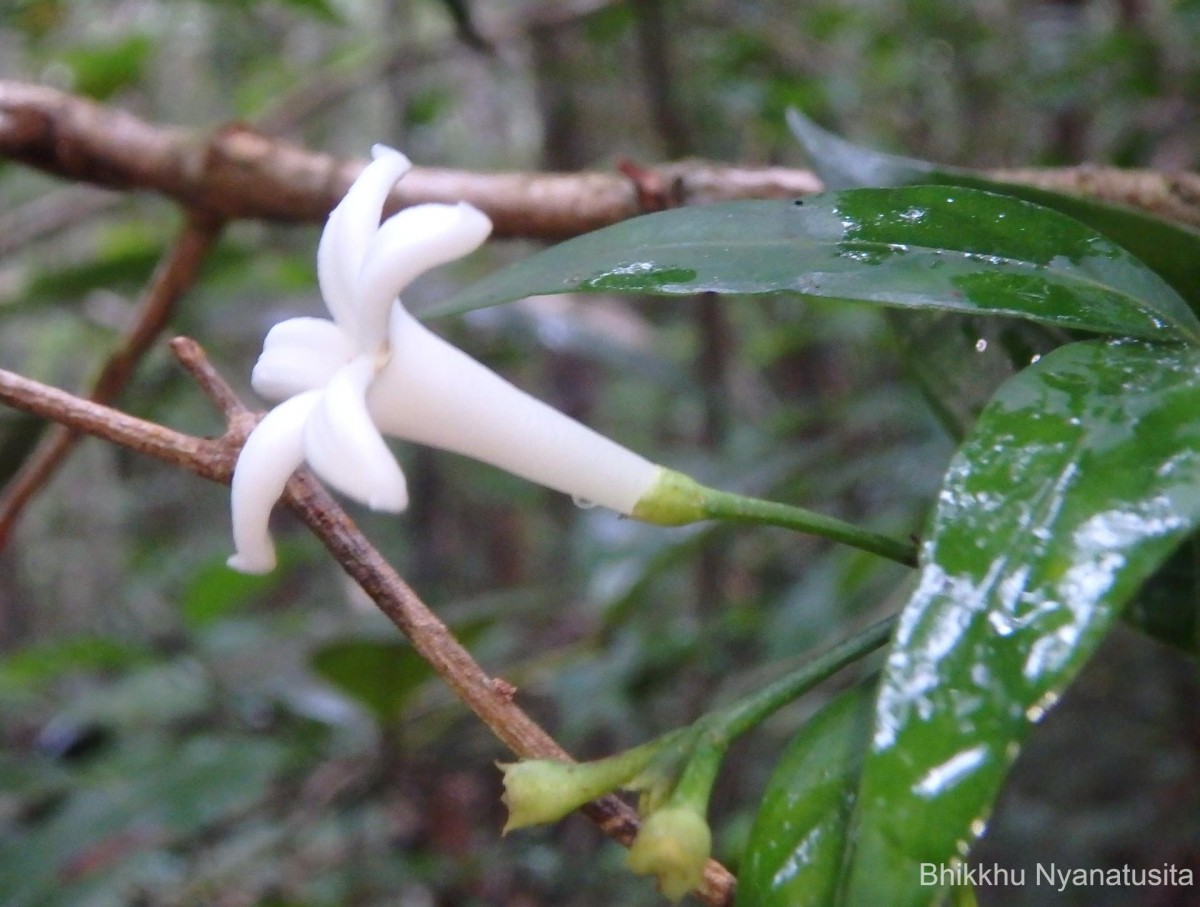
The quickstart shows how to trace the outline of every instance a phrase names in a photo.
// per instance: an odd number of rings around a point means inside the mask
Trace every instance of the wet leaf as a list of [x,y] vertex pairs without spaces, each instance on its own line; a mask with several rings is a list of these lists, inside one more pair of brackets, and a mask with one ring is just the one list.
[[749,837],[739,873],[736,907],[823,907],[835,903],[845,837],[855,799],[863,752],[869,741],[875,685],[857,687],[839,696],[808,722],[794,738],[774,770]]
[[812,160],[816,172],[829,189],[927,184],[965,186],[1010,195],[1060,211],[1093,228],[1132,253],[1161,276],[1195,308],[1200,306],[1200,270],[1194,265],[1200,256],[1200,231],[1157,218],[1136,209],[1032,186],[998,181],[979,172],[891,154],[853,144],[827,131],[794,109],[787,112],[789,126]]
[[971,189],[913,186],[890,189],[851,189],[795,201],[743,201],[670,210],[628,220],[555,246],[501,271],[433,310],[432,314],[463,312],[531,295],[570,292],[626,292],[661,295],[692,295],[704,292],[745,295],[787,293],[908,308],[1008,315],[1080,330],[1144,337],[1200,339],[1200,321],[1168,285],[1124,250],[1092,230],[1056,212],[1012,198]]
[[999,787],[1026,734],[1073,678],[1138,589],[1200,521],[1200,352],[1131,342],[1088,342],[1060,348],[1006,383],[980,417],[949,468],[925,542],[918,587],[907,605],[880,686],[872,744],[859,789],[844,904],[929,905],[938,893],[920,885],[920,863],[944,864],[964,854],[982,832]]

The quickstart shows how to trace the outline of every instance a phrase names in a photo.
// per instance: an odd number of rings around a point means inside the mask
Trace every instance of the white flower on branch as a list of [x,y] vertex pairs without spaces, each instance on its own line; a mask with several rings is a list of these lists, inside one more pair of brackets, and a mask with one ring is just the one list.
[[254,389],[268,399],[282,400],[250,434],[236,464],[231,496],[235,551],[229,566],[250,573],[269,572],[276,561],[267,521],[292,472],[305,462],[333,488],[374,509],[397,512],[408,506],[404,475],[380,432],[470,456],[564,493],[629,514],[658,482],[663,469],[528,395],[425,328],[403,306],[397,296],[420,273],[475,251],[491,233],[490,219],[470,205],[425,204],[407,208],[379,223],[390,188],[411,168],[407,158],[390,148],[376,145],[370,162],[331,214],[318,245],[319,286],[332,319],[298,318],[282,321],[269,332],[251,378]]

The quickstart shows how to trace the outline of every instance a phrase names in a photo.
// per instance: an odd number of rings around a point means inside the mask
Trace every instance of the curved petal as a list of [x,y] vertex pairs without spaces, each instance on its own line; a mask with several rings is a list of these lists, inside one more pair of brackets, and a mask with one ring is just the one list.
[[236,553],[226,561],[230,567],[245,573],[267,573],[273,569],[276,562],[274,546],[269,533],[269,517],[290,476],[303,461],[303,427],[322,394],[314,391],[298,395],[272,409],[249,435],[237,461],[232,481],[231,502],[233,532]]
[[365,349],[377,349],[386,336],[391,305],[402,290],[416,277],[428,270],[466,255],[480,246],[491,232],[492,223],[484,213],[464,202],[454,205],[429,203],[403,209],[383,223],[368,246],[357,286],[359,339]]
[[314,471],[334,488],[373,509],[399,512],[407,507],[408,499],[406,484],[403,474],[367,411],[365,393],[375,375],[374,361],[366,356],[360,356],[339,371],[330,381],[304,430],[304,446],[306,459]]
[[318,280],[324,300],[333,318],[350,336],[354,336],[357,328],[355,291],[370,239],[378,228],[384,204],[393,186],[413,166],[404,155],[386,146],[377,145],[372,148],[374,160],[363,169],[340,202],[329,215],[318,246],[317,262]]
[[339,369],[352,359],[355,353],[353,342],[335,323],[327,319],[300,317],[285,320],[272,327],[265,338],[262,352],[253,369],[251,383],[257,393],[269,400],[282,400],[302,392],[323,387]]

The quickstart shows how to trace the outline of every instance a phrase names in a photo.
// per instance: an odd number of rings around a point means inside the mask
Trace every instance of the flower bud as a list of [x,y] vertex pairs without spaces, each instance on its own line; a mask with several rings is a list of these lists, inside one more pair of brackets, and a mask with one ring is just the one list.
[[676,901],[702,884],[705,865],[711,852],[711,832],[703,815],[688,806],[667,806],[647,816],[628,853],[628,864],[632,871],[639,874],[653,874],[657,879],[661,891],[669,900]]
[[510,763],[496,763],[502,771],[505,790],[502,800],[510,812],[503,832],[528,826],[549,823],[559,820],[575,809],[619,787],[630,773],[627,769],[614,772],[618,766],[607,760],[591,763],[573,763],[544,759],[534,759]]

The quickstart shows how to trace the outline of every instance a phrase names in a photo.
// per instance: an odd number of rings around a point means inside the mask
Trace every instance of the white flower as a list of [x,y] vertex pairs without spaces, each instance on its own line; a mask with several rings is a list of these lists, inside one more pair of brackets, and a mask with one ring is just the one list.
[[338,491],[373,508],[396,512],[408,506],[404,475],[379,432],[471,456],[553,489],[629,514],[660,478],[661,468],[534,399],[426,329],[401,304],[397,296],[418,274],[474,251],[491,233],[489,218],[470,205],[423,204],[405,209],[379,224],[389,190],[412,166],[400,152],[376,145],[370,162],[329,217],[318,248],[318,283],[332,319],[296,318],[280,322],[269,332],[252,376],[253,387],[266,398],[282,400],[250,434],[235,467],[231,500],[236,553],[228,564],[247,573],[269,572],[276,562],[267,520],[291,473],[304,462]]

